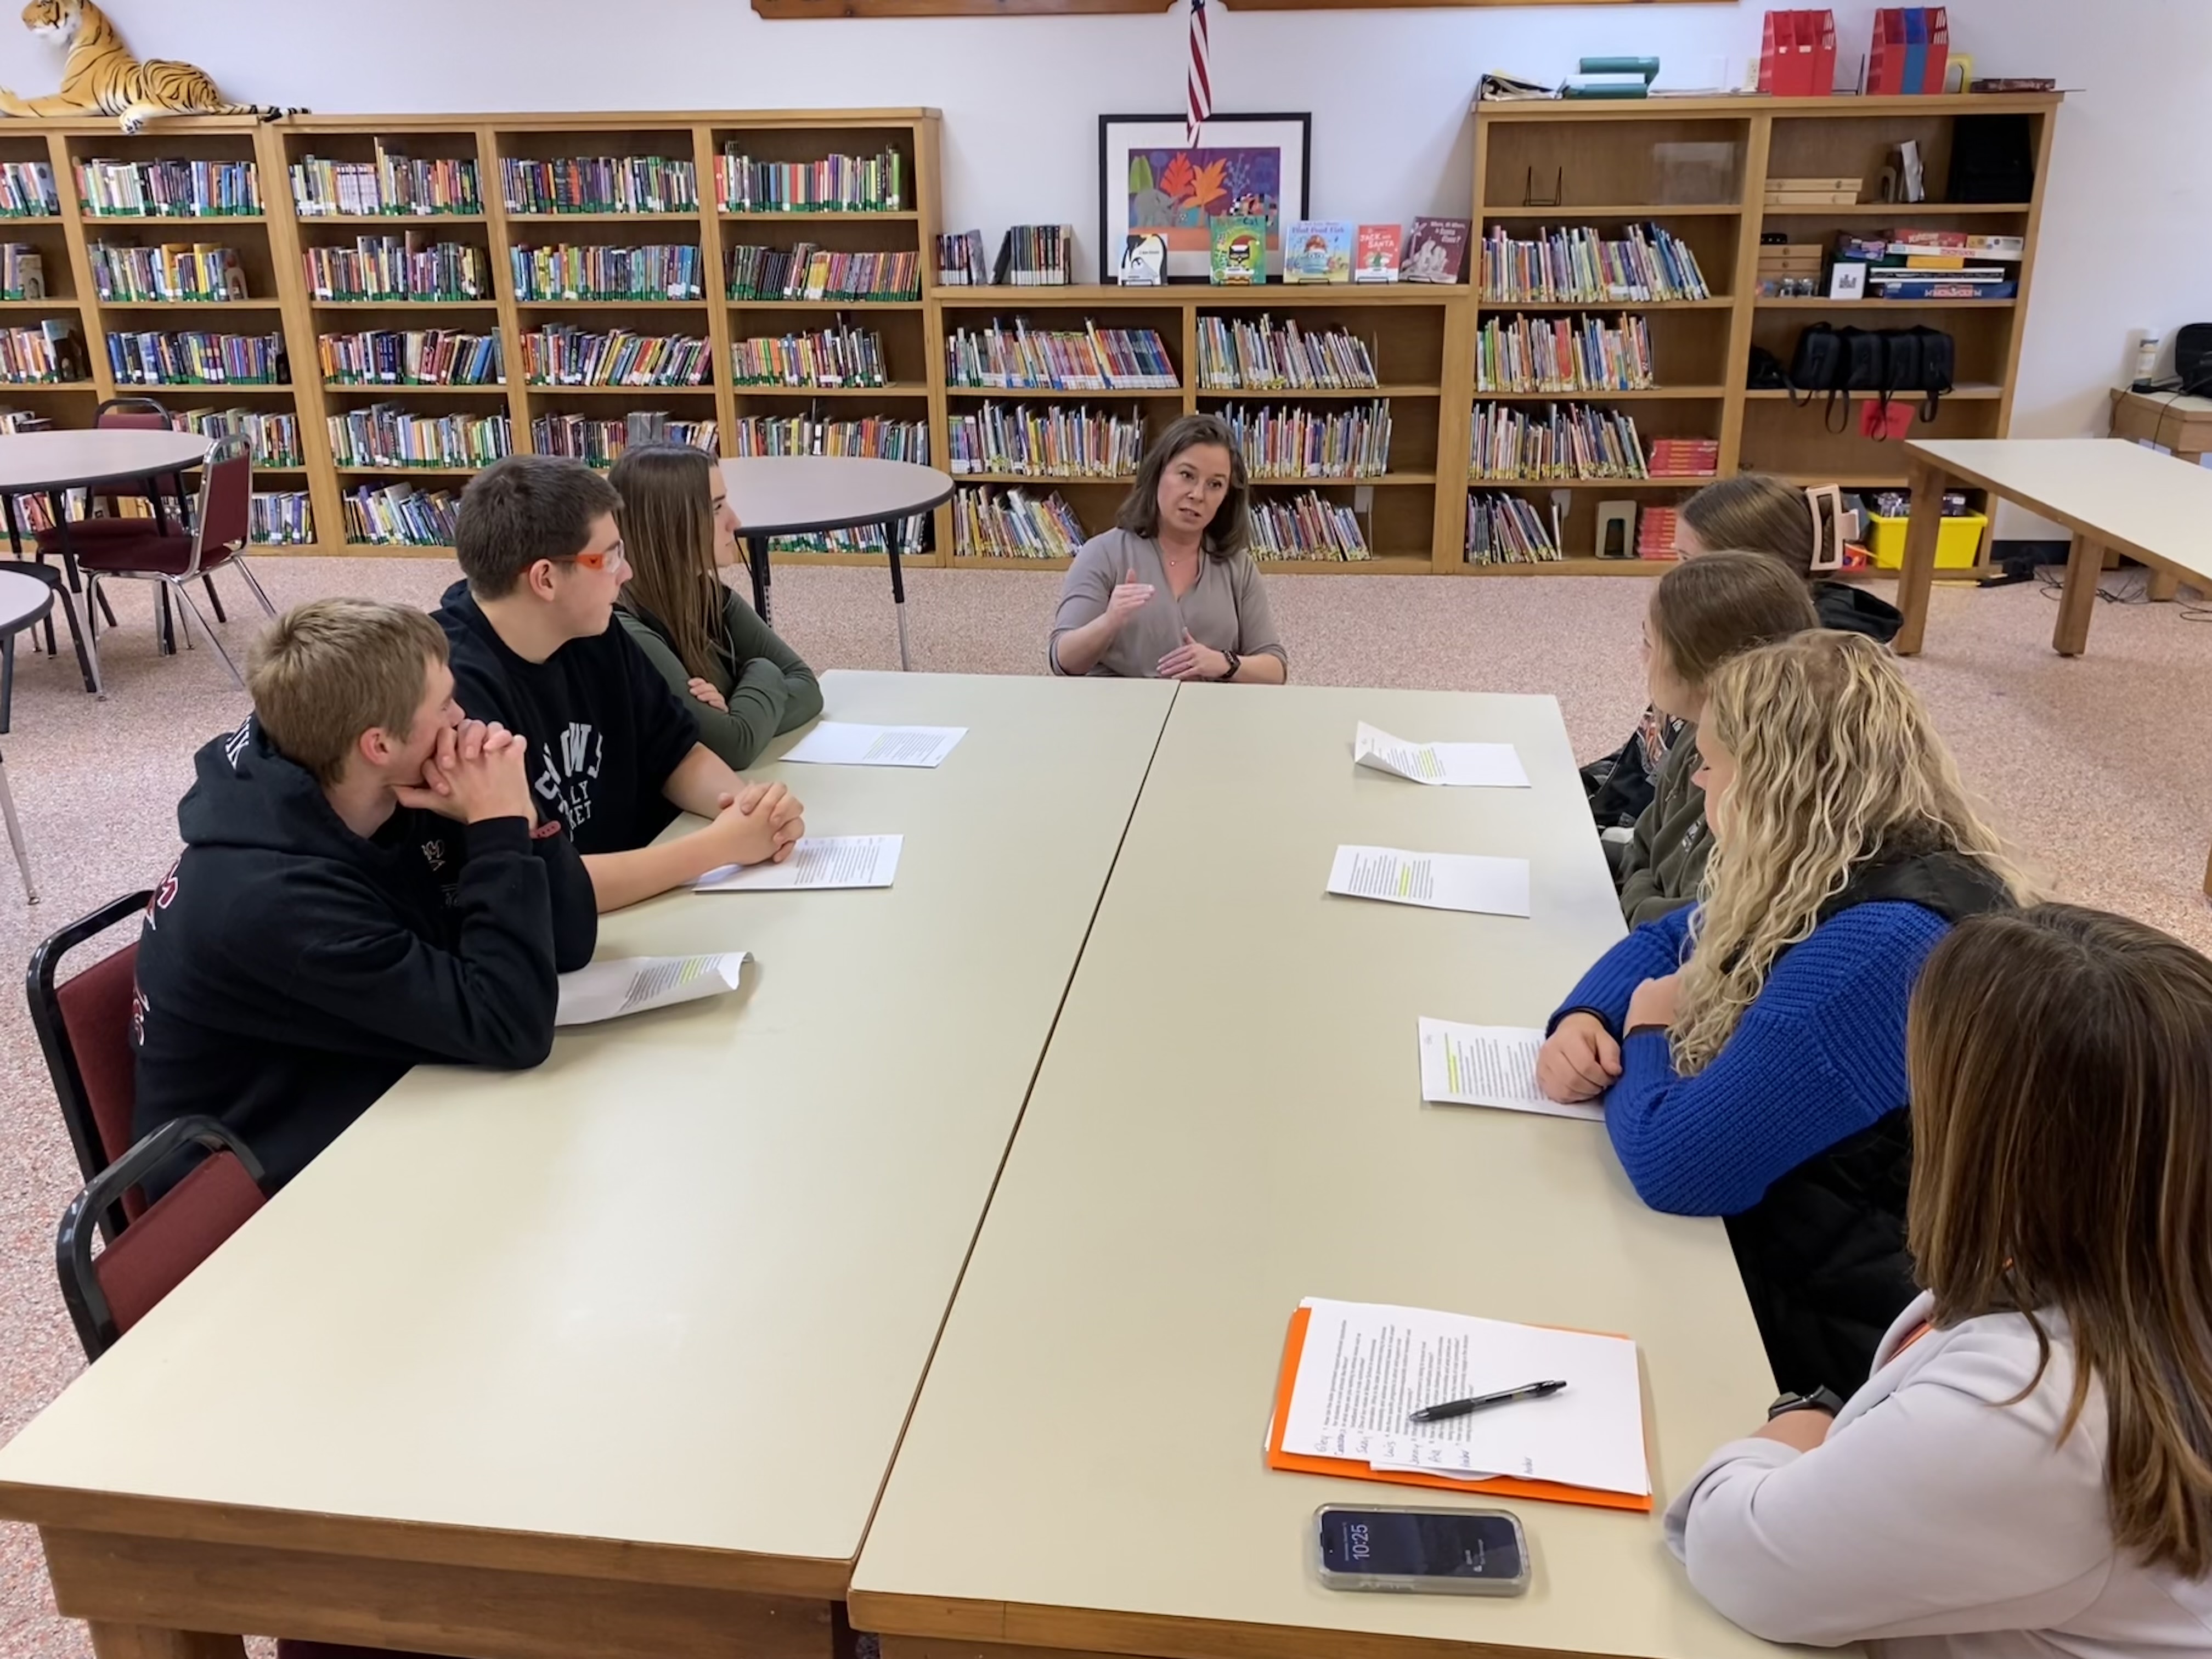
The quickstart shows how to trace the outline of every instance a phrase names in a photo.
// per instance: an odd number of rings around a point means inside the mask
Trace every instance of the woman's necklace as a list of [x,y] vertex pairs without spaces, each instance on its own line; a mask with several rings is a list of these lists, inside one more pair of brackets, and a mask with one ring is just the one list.
[[[1188,554],[1170,552],[1163,542],[1155,542],[1171,592],[1178,597],[1195,585],[1199,560],[1202,556],[1199,550],[1191,550]],[[1188,585],[1181,584],[1178,579],[1187,571],[1192,579]]]

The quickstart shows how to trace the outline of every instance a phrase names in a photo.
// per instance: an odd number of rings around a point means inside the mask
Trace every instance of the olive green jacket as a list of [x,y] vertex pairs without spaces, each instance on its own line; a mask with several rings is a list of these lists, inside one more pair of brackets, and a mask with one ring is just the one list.
[[1637,821],[1617,873],[1624,918],[1632,928],[1658,919],[1697,900],[1713,841],[1705,814],[1705,796],[1692,779],[1701,764],[1694,726],[1686,727],[1671,745],[1657,775],[1654,799]]
[[813,672],[733,590],[726,594],[723,615],[728,647],[717,652],[714,672],[705,677],[726,700],[726,713],[695,698],[689,690],[691,677],[653,618],[622,605],[615,612],[622,626],[695,715],[702,741],[734,769],[749,766],[769,740],[817,717],[823,708],[822,693]]

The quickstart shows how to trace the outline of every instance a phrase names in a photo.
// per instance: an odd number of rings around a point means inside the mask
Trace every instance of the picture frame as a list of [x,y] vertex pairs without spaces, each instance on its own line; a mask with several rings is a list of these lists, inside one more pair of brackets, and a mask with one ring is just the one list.
[[1268,220],[1267,279],[1281,280],[1283,224],[1310,216],[1306,185],[1310,172],[1311,115],[1308,113],[1214,114],[1203,124],[1195,145],[1188,144],[1184,115],[1105,114],[1100,119],[1099,262],[1103,280],[1115,282],[1127,235],[1155,232],[1166,241],[1165,278],[1170,283],[1206,282],[1209,279],[1212,248],[1209,218],[1250,210]]

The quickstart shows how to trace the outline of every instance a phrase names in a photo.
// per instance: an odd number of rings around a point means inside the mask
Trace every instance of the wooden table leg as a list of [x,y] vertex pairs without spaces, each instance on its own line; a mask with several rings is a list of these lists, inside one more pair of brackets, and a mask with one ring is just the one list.
[[1904,616],[1904,623],[1892,646],[1899,655],[1917,654],[1922,647],[1940,534],[1942,497],[1948,481],[1946,474],[1917,457],[1908,463],[1908,488],[1911,493],[1911,508],[1899,583],[1898,601]]
[[236,1635],[178,1631],[94,1620],[87,1625],[97,1659],[244,1659],[243,1640]]
[[2077,534],[2071,544],[2052,643],[2054,650],[2063,656],[2084,655],[2101,574],[2104,548]]
[[2170,602],[2177,598],[2181,581],[2179,573],[2162,567],[2153,566],[2149,568],[2147,592],[2147,598],[2153,603]]

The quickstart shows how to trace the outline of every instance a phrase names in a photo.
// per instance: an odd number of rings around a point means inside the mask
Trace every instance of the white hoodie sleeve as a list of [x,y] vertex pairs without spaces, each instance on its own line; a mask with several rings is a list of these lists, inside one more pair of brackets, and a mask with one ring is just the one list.
[[2100,1595],[2114,1565],[2103,1474],[2106,1424],[2099,1394],[2063,1446],[2057,1442],[2072,1386],[2069,1347],[2054,1340],[2050,1368],[2030,1396],[2010,1406],[2034,1374],[2037,1345],[2024,1319],[2000,1316],[1928,1335],[1929,1354],[1906,1353],[1860,1392],[1823,1446],[1803,1455],[1766,1439],[1741,1440],[1722,1448],[1668,1507],[1666,1535],[1700,1594],[1733,1622],[1768,1640],[1828,1645],[1880,1638],[2051,1628],[2076,1615]]

